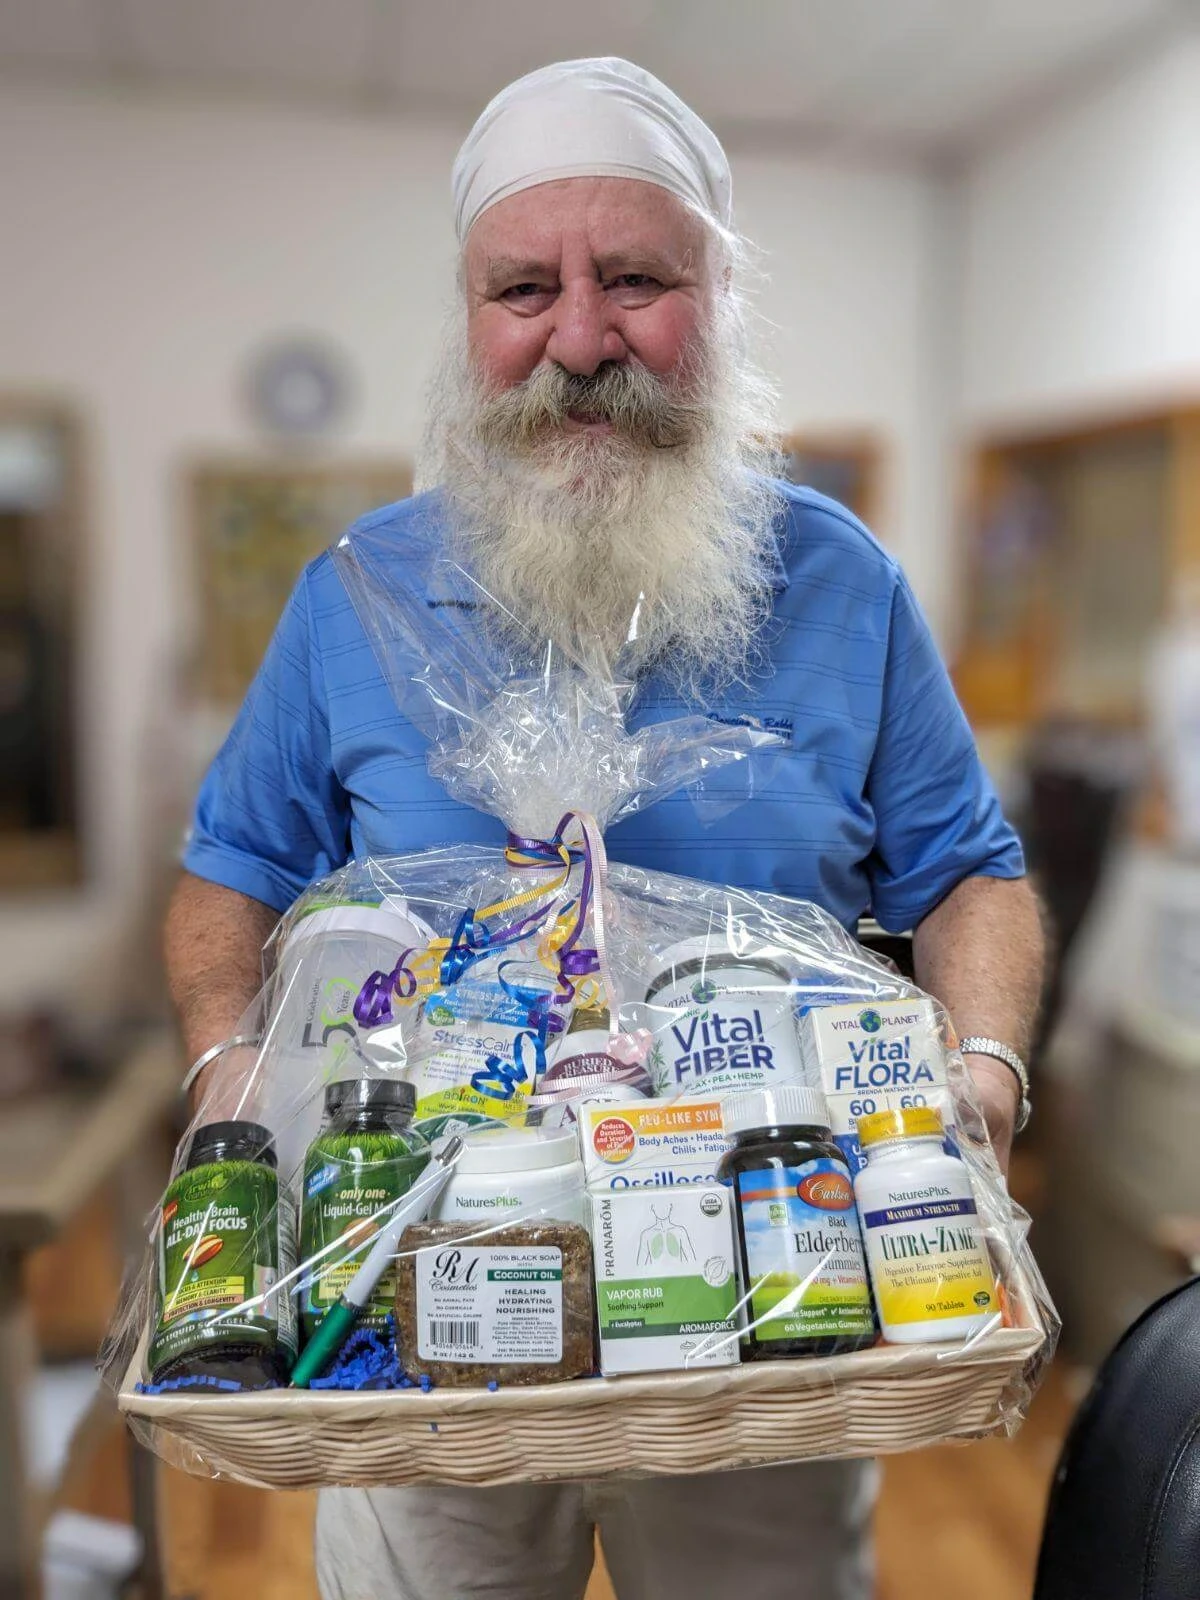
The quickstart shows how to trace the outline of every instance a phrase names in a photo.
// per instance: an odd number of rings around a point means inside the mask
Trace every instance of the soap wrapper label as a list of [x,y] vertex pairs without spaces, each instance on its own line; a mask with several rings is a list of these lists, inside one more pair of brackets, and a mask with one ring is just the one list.
[[497,1364],[529,1363],[552,1364],[563,1360],[563,1253],[557,1248],[521,1248],[477,1247],[457,1242],[418,1251],[416,1262],[417,1353],[421,1360]]
[[866,1165],[857,1137],[857,1118],[874,1112],[928,1105],[940,1110],[946,1128],[948,1153],[958,1154],[953,1138],[954,1109],[947,1076],[947,1058],[933,1001],[925,998],[911,1000],[859,1002],[810,1008],[800,1019],[800,1036],[807,1080],[821,1085],[828,1105],[833,1136],[854,1175]]

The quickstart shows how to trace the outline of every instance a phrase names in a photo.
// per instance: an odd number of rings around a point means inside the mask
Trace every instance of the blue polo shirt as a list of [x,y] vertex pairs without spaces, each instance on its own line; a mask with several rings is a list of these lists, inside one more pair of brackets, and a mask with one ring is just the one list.
[[[786,743],[706,778],[702,802],[682,791],[611,827],[605,839],[612,859],[716,882],[814,900],[850,928],[867,912],[893,931],[912,927],[966,875],[1017,877],[1025,871],[1019,843],[1004,818],[924,619],[899,567],[852,514],[814,491],[783,484],[773,616],[764,629],[762,671],[704,708],[719,721],[750,721],[778,732]],[[284,911],[310,882],[359,856],[401,854],[451,842],[504,843],[500,821],[453,800],[427,773],[425,736],[399,714],[353,605],[328,552],[304,570],[232,730],[204,780],[184,861],[186,870]],[[439,541],[440,500],[427,494],[383,508],[356,525],[379,548],[396,549],[398,580],[428,589]],[[641,687],[628,724],[639,727],[694,710],[651,677]]]

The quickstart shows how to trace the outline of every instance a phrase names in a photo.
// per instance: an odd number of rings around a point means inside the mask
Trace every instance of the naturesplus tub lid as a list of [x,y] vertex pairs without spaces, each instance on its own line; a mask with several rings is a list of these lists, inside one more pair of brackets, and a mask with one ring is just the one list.
[[455,1165],[455,1175],[527,1171],[552,1168],[581,1161],[577,1134],[573,1128],[539,1129],[497,1127],[480,1129],[464,1136],[464,1148]]

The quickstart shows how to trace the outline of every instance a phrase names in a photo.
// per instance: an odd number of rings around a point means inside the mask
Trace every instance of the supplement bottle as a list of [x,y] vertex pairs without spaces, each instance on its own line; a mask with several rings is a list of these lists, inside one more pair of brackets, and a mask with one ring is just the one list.
[[196,1130],[183,1169],[168,1187],[162,1203],[158,1244],[157,1316],[147,1359],[153,1382],[184,1376],[228,1378],[250,1389],[284,1383],[296,1356],[296,1324],[290,1284],[271,1294],[276,1283],[292,1272],[295,1262],[294,1222],[290,1200],[280,1195],[272,1137],[268,1129],[249,1121],[224,1121]]
[[[415,1087],[402,1080],[359,1078],[328,1084],[325,1093],[325,1122],[306,1156],[302,1194],[301,1261],[320,1257],[312,1273],[303,1279],[300,1303],[301,1331],[306,1342],[323,1316],[345,1290],[363,1262],[370,1239],[386,1224],[391,1204],[405,1194],[429,1160],[429,1145],[411,1126],[416,1103]],[[391,1311],[395,1293],[395,1271],[393,1267],[383,1274],[359,1319],[359,1326],[381,1329]]]
[[858,1119],[858,1136],[867,1165],[853,1181],[883,1338],[894,1343],[960,1341],[1000,1320],[996,1281],[983,1238],[967,1166],[944,1150],[944,1126],[939,1112],[929,1106],[878,1112]]
[[421,950],[433,936],[432,931],[400,898],[390,897],[378,903],[352,901],[324,904],[300,917],[290,930],[272,981],[271,1002],[276,1009],[272,1033],[271,1071],[266,1075],[264,1117],[276,1131],[278,1170],[285,1185],[298,1187],[305,1153],[321,1127],[321,1103],[313,1087],[363,1072],[363,1059],[392,1070],[404,1067],[418,1023],[417,1007],[395,1004],[393,1022],[367,1031],[355,1019],[355,1002],[374,972],[390,973],[406,950]]
[[719,939],[694,938],[673,946],[662,955],[660,969],[651,977],[644,995],[654,1042],[647,1064],[658,1096],[671,1097],[683,1093],[714,1093],[803,1081],[803,1069],[794,1012],[794,985],[786,965],[762,955],[742,956],[730,952]]
[[774,1089],[749,1091],[728,1097],[724,1107],[725,1131],[734,1140],[716,1175],[734,1189],[740,1282],[746,1325],[742,1338],[743,1360],[837,1354],[874,1344],[875,1326],[849,1167],[831,1135],[824,1095],[817,1089],[798,1085],[782,1085]]

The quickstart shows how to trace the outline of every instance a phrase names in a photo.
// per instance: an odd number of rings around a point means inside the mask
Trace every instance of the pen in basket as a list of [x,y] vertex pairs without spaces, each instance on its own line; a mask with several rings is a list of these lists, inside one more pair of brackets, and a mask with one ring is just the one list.
[[424,1217],[448,1180],[463,1148],[462,1139],[452,1136],[436,1145],[428,1168],[403,1198],[379,1234],[356,1274],[335,1304],[325,1313],[295,1366],[290,1381],[291,1387],[306,1388],[314,1377],[318,1376],[344,1342],[363,1308],[367,1305],[378,1282],[394,1259],[401,1233],[408,1224]]

